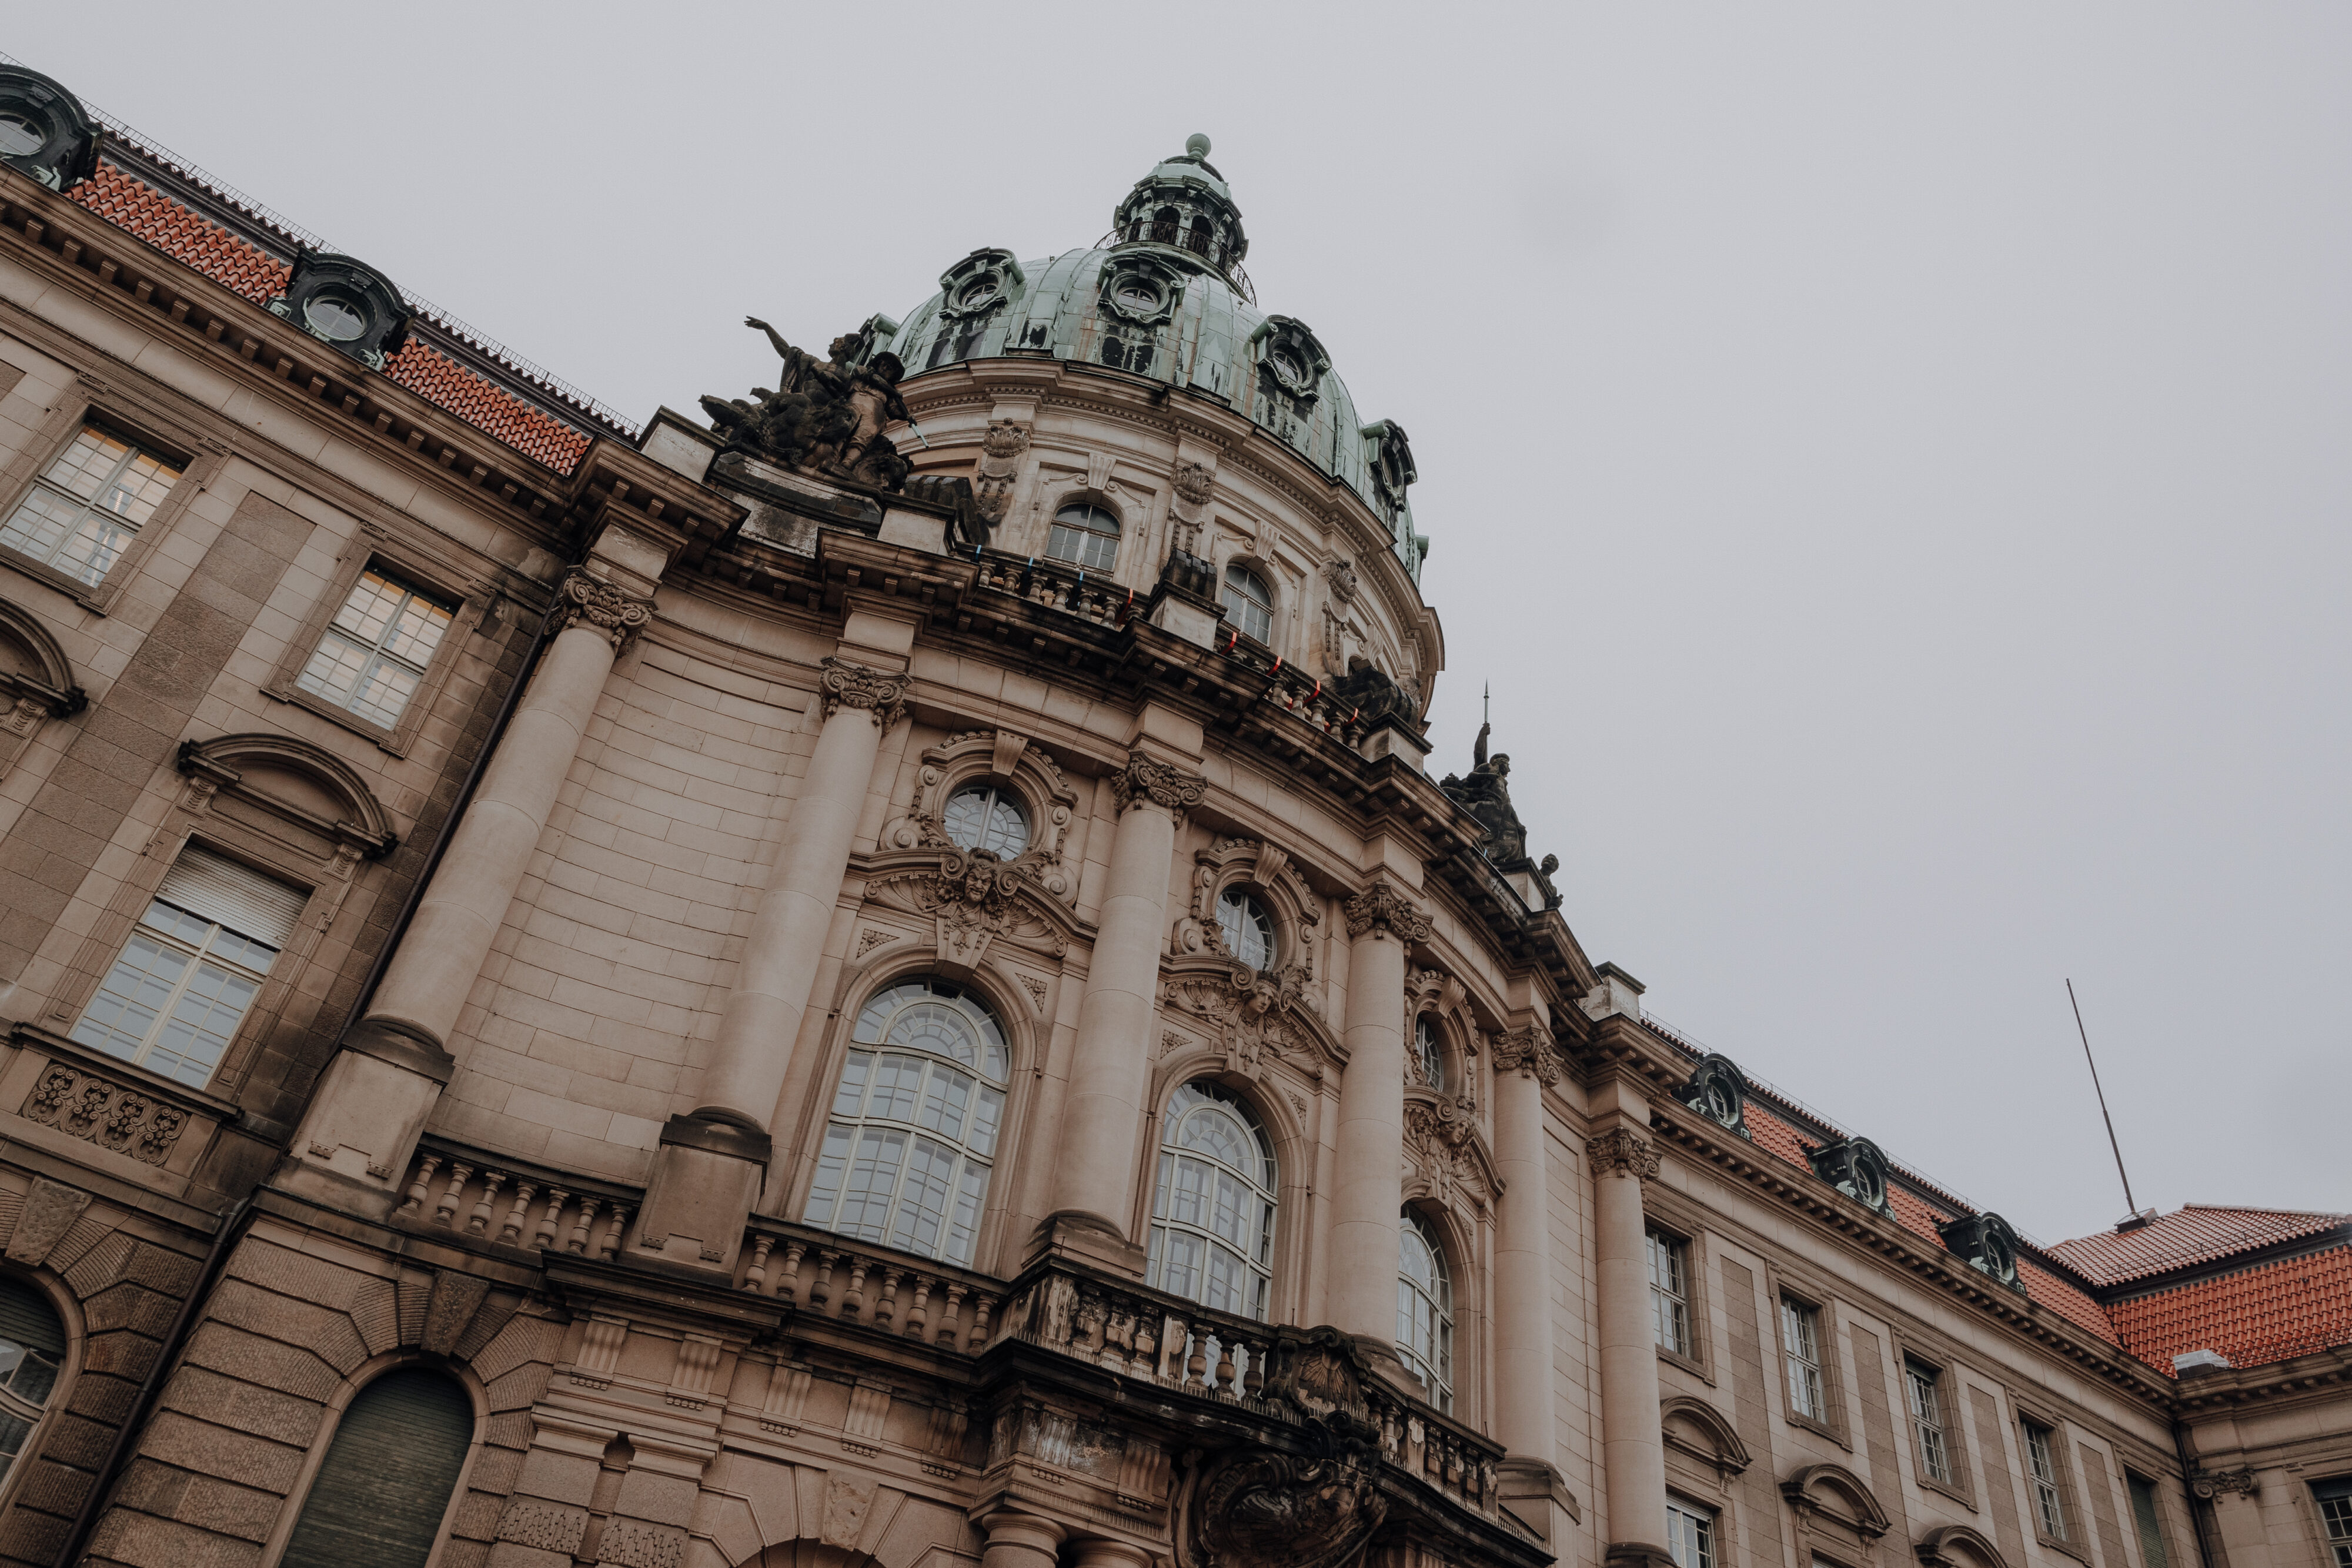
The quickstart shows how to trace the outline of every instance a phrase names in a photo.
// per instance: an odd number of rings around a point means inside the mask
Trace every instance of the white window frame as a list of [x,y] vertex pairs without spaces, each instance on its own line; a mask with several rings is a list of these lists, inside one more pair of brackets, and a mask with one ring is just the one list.
[[[1263,574],[1244,562],[1228,561],[1220,579],[1220,600],[1234,627],[1244,635],[1264,645],[1271,645],[1275,601],[1273,588]],[[1237,576],[1257,585],[1256,594],[1236,580]]]
[[[77,1042],[179,1083],[201,1090],[210,1083],[230,1052],[285,949],[161,896],[152,895],[107,969],[68,1036]],[[218,1037],[219,1046],[194,1077],[187,1071],[201,1060],[184,1051],[174,1051],[175,1065],[158,1066],[156,1053],[173,1024],[188,1024],[178,1013],[210,970],[228,984],[248,984],[251,988]],[[146,1026],[128,1051],[121,1047],[130,1031],[91,1016],[109,998],[144,1009],[148,1005],[140,992],[163,988]],[[149,950],[176,955],[184,961],[176,977],[168,981],[131,963],[134,947],[143,942]],[[251,961],[257,948],[268,958],[257,966]]]
[[2055,1447],[2056,1429],[2027,1417],[2021,1421],[2037,1527],[2042,1534],[2055,1542],[2070,1541],[2063,1476]]
[[1717,1568],[1717,1510],[1669,1492],[1666,1501],[1668,1548],[1675,1568]]
[[[1147,1252],[1147,1285],[1218,1310],[1265,1322],[1271,1309],[1274,1242],[1278,1214],[1278,1167],[1272,1141],[1260,1119],[1238,1096],[1212,1081],[1194,1079],[1171,1092],[1164,1110]],[[1184,1141],[1195,1117],[1223,1116],[1239,1124],[1252,1149],[1256,1168],[1252,1170]],[[1197,1244],[1199,1260],[1186,1278],[1171,1284],[1168,1274],[1181,1243]],[[1246,1281],[1249,1297],[1237,1306],[1213,1301],[1217,1286]],[[1259,1220],[1255,1238],[1247,1236],[1247,1205],[1256,1205]],[[1220,1205],[1232,1204],[1232,1218],[1221,1224],[1217,1217]],[[1184,1204],[1189,1196],[1197,1205],[1187,1217]],[[1187,1178],[1198,1177],[1198,1187],[1187,1186]]]
[[[1057,509],[1050,525],[1045,558],[1084,571],[1109,572],[1115,569],[1123,528],[1118,515],[1098,503],[1078,500],[1066,503]],[[1083,513],[1083,517],[1071,520],[1071,513]]]
[[[51,457],[0,526],[0,549],[60,575],[86,591],[98,589],[131,552],[142,532],[157,519],[175,486],[185,477],[188,465],[94,419],[81,419],[68,443]],[[87,437],[121,445],[124,453],[110,462],[93,497],[81,497],[55,477],[61,465],[81,450]],[[65,508],[70,518],[59,538],[43,554],[29,547],[33,540],[8,538],[44,497]],[[91,549],[78,568],[62,559],[69,544],[90,534],[97,528]],[[142,460],[152,467],[133,490],[123,489],[124,476]],[[135,518],[112,504],[120,497],[140,510]]]
[[[1026,802],[1016,789],[994,779],[981,778],[965,780],[953,788],[940,805],[940,828],[949,840],[966,851],[985,849],[1007,862],[1026,852],[1033,834]],[[978,814],[982,826],[967,839],[957,820],[958,801],[978,798]],[[1005,821],[1009,816],[1013,831],[1008,831]]]
[[[1213,907],[1222,937],[1232,957],[1256,969],[1266,972],[1276,967],[1279,957],[1278,926],[1267,904],[1246,886],[1236,884],[1220,890]],[[1246,937],[1253,933],[1262,938],[1262,951],[1253,954]]]
[[[1454,1407],[1454,1316],[1450,1273],[1444,1249],[1433,1227],[1409,1207],[1401,1211],[1396,1349],[1406,1367],[1421,1380],[1427,1391],[1429,1403],[1442,1413],[1451,1415]],[[1430,1264],[1429,1284],[1415,1277],[1408,1260],[1415,1245],[1424,1249]]]
[[1421,1085],[1439,1092],[1444,1092],[1445,1062],[1444,1038],[1442,1027],[1434,1015],[1423,1012],[1416,1016],[1414,1022],[1414,1057]]
[[[351,584],[293,679],[294,688],[330,707],[345,712],[388,733],[397,729],[415,700],[428,690],[427,678],[436,657],[447,646],[463,606],[436,591],[420,586],[408,577],[371,562]],[[412,606],[423,605],[438,613],[441,621],[421,661],[387,644]],[[361,597],[377,584],[396,593],[394,606],[382,632],[367,642],[358,630],[342,624]],[[380,672],[388,669],[407,676],[409,685],[388,714],[378,706],[361,706],[362,699]],[[320,672],[336,667],[331,656],[336,649],[356,656],[360,674],[348,691],[339,695]]]
[[1693,1358],[1695,1340],[1689,1298],[1690,1247],[1687,1241],[1652,1226],[1645,1230],[1645,1249],[1654,1319],[1654,1339],[1658,1349],[1686,1359]]
[[1793,1414],[1824,1425],[1829,1419],[1826,1380],[1821,1354],[1822,1310],[1784,1293],[1780,1297],[1787,1393]]
[[1942,1410],[1941,1373],[1924,1362],[1906,1356],[1902,1364],[1906,1406],[1913,1429],[1916,1452],[1924,1478],[1947,1487],[1957,1485],[1958,1478],[1950,1449],[1951,1437]]

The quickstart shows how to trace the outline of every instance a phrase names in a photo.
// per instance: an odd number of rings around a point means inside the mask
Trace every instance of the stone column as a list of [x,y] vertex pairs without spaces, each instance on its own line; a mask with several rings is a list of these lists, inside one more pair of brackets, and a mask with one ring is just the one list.
[[432,876],[362,1021],[350,1031],[326,1071],[293,1146],[296,1159],[367,1181],[389,1198],[440,1090],[454,1068],[446,1046],[535,851],[615,658],[651,619],[651,602],[584,569],[575,567],[560,581],[554,614],[562,627],[544,653]]
[[1100,915],[1079,1015],[1047,1225],[1055,1235],[1067,1235],[1065,1222],[1127,1244],[1130,1200],[1149,1080],[1149,1062],[1177,823],[1205,794],[1204,779],[1139,749],[1131,749],[1124,770],[1114,779],[1118,810]]
[[1337,1132],[1337,1181],[1332,1201],[1330,1316],[1334,1326],[1378,1347],[1393,1347],[1396,1328],[1402,1192],[1405,983],[1409,946],[1431,935],[1427,915],[1388,883],[1379,881],[1344,906],[1350,947],[1344,1030],[1350,1059],[1342,1080]]
[[1622,1568],[1668,1568],[1664,1469],[1660,1419],[1660,1392],[1650,1299],[1642,1183],[1658,1174],[1659,1155],[1645,1137],[1622,1124],[1588,1139],[1587,1155],[1594,1184],[1602,1433],[1608,1529],[1607,1562]]
[[980,1522],[986,1534],[982,1568],[1055,1568],[1057,1549],[1066,1535],[1062,1526],[1042,1517],[1012,1511],[1000,1511],[985,1515]]
[[1097,1538],[1077,1540],[1070,1544],[1076,1568],[1152,1568],[1152,1554],[1138,1546],[1122,1542]]
[[1550,1463],[1557,1445],[1552,1409],[1553,1361],[1548,1214],[1549,1189],[1543,1091],[1561,1076],[1561,1061],[1546,1028],[1533,1024],[1506,1032],[1495,1040],[1495,1156],[1505,1190],[1496,1208],[1497,1228],[1495,1255],[1497,1418],[1495,1430],[1512,1456]]
[[791,799],[791,817],[728,997],[698,1109],[666,1124],[650,1177],[637,1245],[677,1262],[730,1268],[772,1151],[769,1123],[781,1093],[836,904],[884,731],[903,715],[908,675],[828,656],[822,666],[823,724],[805,774]]

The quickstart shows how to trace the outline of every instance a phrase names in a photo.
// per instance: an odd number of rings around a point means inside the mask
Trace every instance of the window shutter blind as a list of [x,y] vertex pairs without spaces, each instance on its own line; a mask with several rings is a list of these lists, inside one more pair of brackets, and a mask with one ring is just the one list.
[[279,1568],[424,1568],[434,1543],[474,1432],[472,1403],[454,1379],[437,1372],[411,1368],[388,1373],[361,1391],[339,1424],[281,1561]]
[[309,893],[192,844],[182,852],[165,878],[157,896],[276,948],[287,946]]
[[0,1275],[0,1337],[63,1361],[66,1349],[64,1328],[53,1308],[36,1288],[12,1276]]

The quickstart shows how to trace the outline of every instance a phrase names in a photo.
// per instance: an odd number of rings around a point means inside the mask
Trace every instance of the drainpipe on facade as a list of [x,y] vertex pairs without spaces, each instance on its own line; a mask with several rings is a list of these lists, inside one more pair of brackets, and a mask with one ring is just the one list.
[[63,1547],[55,1561],[55,1568],[70,1568],[82,1552],[104,1499],[114,1483],[126,1455],[147,1417],[167,1372],[180,1354],[201,1302],[207,1297],[236,1235],[245,1228],[252,1214],[253,1197],[249,1195],[235,1206],[219,1227],[192,1289],[183,1301],[121,1426],[119,1429],[68,1531]]
[[[2182,1467],[2182,1475],[2200,1568],[2216,1568],[2215,1556],[2209,1544],[2208,1534],[2210,1509],[2198,1498],[2193,1480],[2196,1470],[2189,1449],[2186,1425],[2177,1415],[2171,1423],[2178,1458]],[[2210,1528],[2218,1529],[2218,1524],[2210,1524]]]

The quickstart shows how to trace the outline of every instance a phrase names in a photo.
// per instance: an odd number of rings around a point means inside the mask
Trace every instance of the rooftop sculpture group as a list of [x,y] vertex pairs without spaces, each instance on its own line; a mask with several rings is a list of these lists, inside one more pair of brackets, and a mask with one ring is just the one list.
[[911,466],[883,432],[910,416],[896,386],[905,372],[900,360],[887,350],[872,355],[872,329],[834,339],[824,361],[790,344],[765,321],[747,316],[745,324],[764,332],[782,361],[777,389],[753,388],[751,401],[704,396],[699,401],[730,448],[871,488],[897,491],[902,488]]

